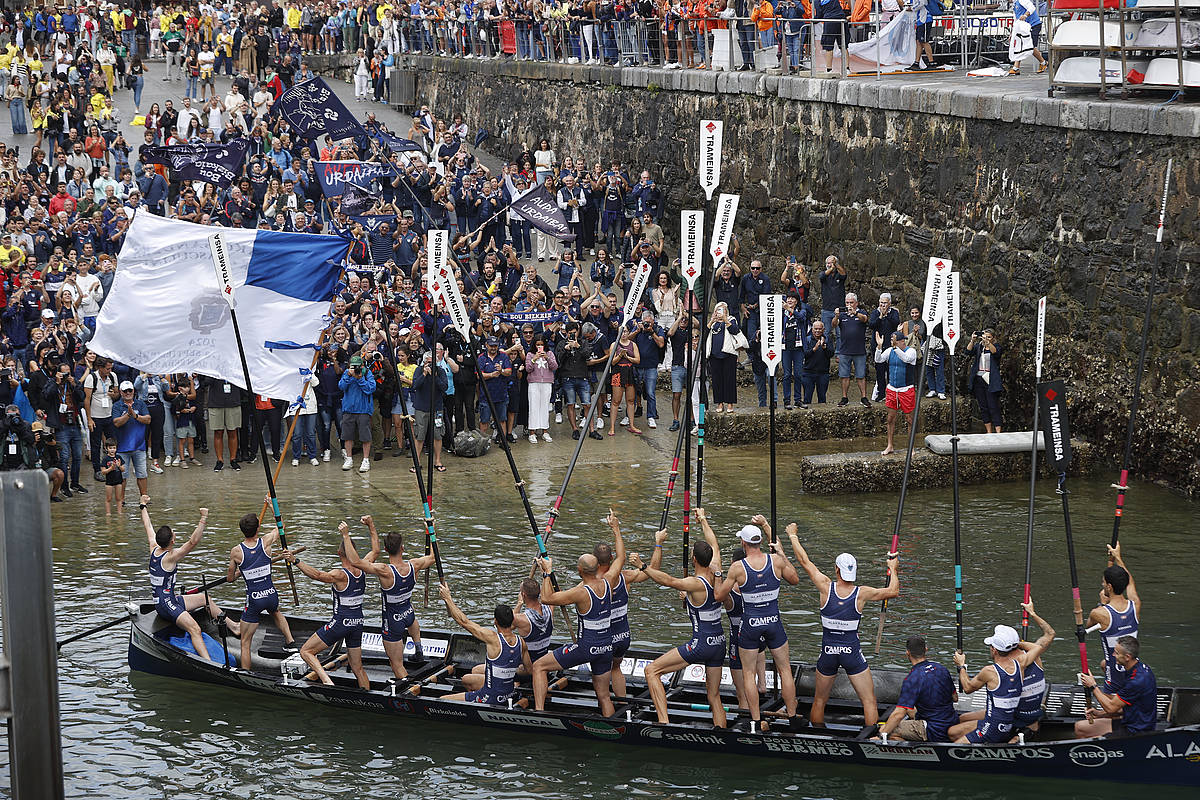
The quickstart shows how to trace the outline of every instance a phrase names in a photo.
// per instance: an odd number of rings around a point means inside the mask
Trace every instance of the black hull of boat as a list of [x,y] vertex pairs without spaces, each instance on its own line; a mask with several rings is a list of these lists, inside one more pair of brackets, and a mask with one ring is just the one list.
[[416,718],[622,744],[650,745],[689,751],[763,757],[846,766],[904,768],[948,774],[998,774],[1035,779],[1095,780],[1200,787],[1200,725],[1180,726],[1133,737],[1105,740],[1072,740],[988,746],[867,741],[813,733],[755,732],[676,724],[660,725],[630,715],[625,718],[604,718],[594,713],[542,712],[453,701],[386,688],[366,691],[350,686],[330,686],[272,675],[225,668],[179,649],[157,634],[153,610],[135,615],[128,650],[130,667],[136,671],[236,688],[402,718]]

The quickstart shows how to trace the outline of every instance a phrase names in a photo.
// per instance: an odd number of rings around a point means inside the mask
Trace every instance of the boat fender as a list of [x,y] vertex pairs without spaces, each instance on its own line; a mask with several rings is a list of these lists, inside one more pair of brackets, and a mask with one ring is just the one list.
[[1026,744],[1025,739],[1025,734],[1023,731],[1018,733],[1018,743],[1023,746]]
[[625,712],[625,718],[627,722],[632,722],[632,710],[627,708]]
[[884,745],[888,744],[889,738],[889,734],[884,730],[881,734],[881,740]]

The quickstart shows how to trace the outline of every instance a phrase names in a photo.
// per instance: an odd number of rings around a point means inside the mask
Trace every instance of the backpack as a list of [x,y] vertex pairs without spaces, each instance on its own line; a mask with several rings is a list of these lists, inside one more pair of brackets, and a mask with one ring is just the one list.
[[459,457],[474,458],[486,454],[490,448],[491,442],[490,438],[483,436],[478,430],[468,430],[457,433],[454,438],[454,454]]

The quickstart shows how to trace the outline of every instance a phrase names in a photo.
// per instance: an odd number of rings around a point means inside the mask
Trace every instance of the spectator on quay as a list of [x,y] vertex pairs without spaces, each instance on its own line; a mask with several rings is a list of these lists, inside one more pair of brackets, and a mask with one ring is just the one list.
[[[868,327],[875,335],[876,342],[882,342],[882,347],[890,347],[891,334],[896,331],[900,324],[900,315],[898,309],[892,306],[892,298],[890,293],[885,292],[880,294],[878,307],[871,312],[868,321]],[[872,402],[877,402],[883,398],[888,378],[888,368],[886,363],[876,361],[875,366],[875,383],[871,398]]]
[[[1048,70],[1048,65],[1040,50],[1040,36],[1043,22],[1039,13],[1038,3],[1033,0],[1014,0],[1013,7],[1014,17],[1018,20],[1027,22],[1031,26],[1032,46],[1032,52],[1039,65],[1037,71],[1038,75]],[[1013,64],[1009,74],[1020,75],[1020,62]]]
[[826,258],[824,269],[820,277],[822,310],[821,319],[825,328],[835,339],[838,334],[833,322],[838,310],[846,304],[846,284],[847,274],[845,266],[841,264],[837,256],[831,255]]
[[[749,273],[742,277],[740,287],[741,313],[747,338],[753,339],[759,324],[759,296],[772,293],[772,285],[769,277],[764,270],[762,262],[756,259],[751,261]],[[767,0],[762,1],[768,5]]]
[[[147,448],[151,459],[148,470],[156,474],[163,474],[161,461],[164,453],[164,437],[167,415],[165,404],[164,383],[159,377],[140,372],[134,382],[135,396],[144,402],[150,416],[150,421],[147,432],[148,442]],[[171,450],[166,450],[166,460],[169,464]]]
[[837,406],[843,407],[848,404],[848,391],[851,377],[856,378],[860,389],[860,403],[868,409],[871,405],[867,397],[866,368],[866,336],[868,317],[858,306],[858,299],[856,293],[846,293],[845,298],[846,307],[837,309],[833,321],[834,328],[838,331],[837,350],[839,376],[841,380],[842,397]]
[[804,364],[801,379],[804,390],[803,400],[798,403],[803,410],[811,403],[815,389],[818,404],[826,403],[826,394],[830,376],[830,364],[834,354],[833,348],[827,339],[824,324],[821,320],[815,320],[804,346]]
[[375,376],[360,354],[349,358],[349,367],[341,376],[338,385],[343,394],[342,401],[341,433],[343,438],[344,458],[342,466],[344,472],[353,468],[353,454],[355,442],[361,444],[363,456],[359,469],[360,474],[370,470],[372,440],[371,417],[375,407],[374,396],[377,386]]
[[[30,429],[34,436],[35,468],[45,471],[49,480],[50,498],[51,502],[62,502],[64,497],[59,495],[64,482],[64,473],[59,467],[61,459],[61,450],[56,438],[54,430],[48,427],[44,421],[39,419],[31,424]],[[71,496],[69,489],[63,489],[63,495],[67,497]]]
[[213,439],[216,461],[212,471],[220,471],[224,468],[222,446],[224,442],[229,459],[229,467],[235,471],[240,471],[240,465],[238,461],[238,433],[244,423],[242,409],[244,392],[241,388],[226,381],[213,378],[203,378],[202,385],[205,393],[208,416],[208,427]]
[[803,405],[802,380],[806,342],[806,330],[808,326],[806,309],[800,303],[796,294],[792,293],[786,296],[784,303],[782,349],[780,367],[782,371],[782,391],[785,410],[792,410],[792,397],[795,396],[797,404]]
[[744,337],[736,320],[730,317],[728,304],[719,301],[714,308],[710,323],[709,334],[707,338],[705,355],[709,360],[709,376],[712,388],[716,413],[732,413],[737,402],[736,369],[739,350],[747,347]]
[[623,397],[626,409],[625,419],[630,432],[639,435],[643,432],[633,423],[636,417],[635,407],[637,402],[636,373],[640,360],[639,349],[632,336],[630,326],[621,324],[617,338],[609,347],[617,350],[611,357],[612,362],[610,381],[612,389],[610,412],[609,436],[615,436],[615,432],[619,407]]
[[[667,338],[670,343],[672,407],[673,419],[669,431],[679,431],[682,396],[687,382],[686,348],[692,337],[693,328],[691,313],[683,312],[678,315],[667,330]],[[693,382],[695,381],[698,364],[693,364]]]
[[85,396],[84,390],[73,374],[69,363],[64,362],[59,365],[55,377],[53,401],[56,437],[61,449],[59,467],[64,473],[66,485],[64,492],[68,497],[73,492],[83,494],[88,492],[79,482],[83,455],[83,441],[81,425]]
[[[499,350],[500,340],[494,336],[488,336],[485,342],[485,351],[478,356],[479,377],[484,381],[483,391],[487,394],[480,401],[479,408],[480,430],[486,436],[489,432],[489,424],[495,424],[497,436],[509,436],[512,430],[506,430],[508,415],[508,383],[513,371],[512,363],[507,355]],[[492,413],[493,405],[495,409],[495,420]]]
[[789,256],[781,274],[778,292],[785,295],[795,294],[801,306],[806,306],[811,288],[811,281],[804,265],[797,262],[794,256]]
[[579,322],[570,322],[566,325],[565,334],[555,348],[555,359],[558,365],[556,376],[561,385],[561,389],[566,405],[567,417],[572,430],[572,439],[577,440],[581,437],[580,421],[591,401],[591,389],[588,379],[588,360],[590,349],[582,339]]
[[[657,273],[655,286],[651,293],[651,303],[655,316],[655,322],[664,332],[672,328],[681,311],[681,304],[679,296],[679,285],[673,282],[671,274],[664,270]],[[670,370],[673,360],[672,349],[664,349],[664,355],[659,367],[660,371]],[[678,269],[678,262],[674,266]]]
[[885,350],[881,334],[875,333],[878,351],[875,361],[886,365],[888,377],[885,392],[885,400],[888,411],[887,424],[887,445],[881,455],[886,456],[894,452],[894,437],[898,413],[902,412],[911,427],[915,408],[916,390],[909,375],[909,368],[917,361],[917,349],[906,345],[903,334],[895,330],[891,335],[889,345]]
[[[423,448],[431,433],[434,465],[438,472],[445,472],[442,457],[444,421],[443,404],[448,385],[447,374],[435,361],[433,352],[427,350],[420,356],[421,366],[414,370],[410,395],[414,416],[413,428],[414,444],[418,457],[422,454]],[[414,468],[410,467],[410,472],[415,472]]]
[[840,47],[843,51],[848,43],[846,19],[848,14],[841,4],[840,0],[821,0],[814,4],[814,19],[830,20],[822,24],[821,47],[825,54],[826,73],[832,72],[834,46]]
[[89,435],[89,450],[92,455],[92,462],[96,480],[100,482],[100,460],[102,452],[102,443],[106,438],[116,440],[117,432],[113,424],[113,404],[118,396],[116,379],[112,372],[112,361],[102,357],[97,357],[94,362],[94,370],[86,369],[82,381],[85,395],[84,404],[86,410]]
[[666,343],[666,331],[656,323],[654,313],[647,308],[642,314],[639,326],[634,335],[634,341],[637,346],[639,361],[637,368],[637,375],[645,397],[647,425],[653,429],[657,428],[658,415],[656,397],[656,392],[660,358]]
[[131,470],[135,478],[140,494],[147,494],[148,487],[147,458],[147,431],[151,418],[145,402],[135,397],[135,387],[131,381],[125,380],[120,385],[120,398],[114,404],[112,410],[112,422],[117,431],[117,451],[124,463],[125,480],[129,478]]
[[111,439],[106,439],[103,443],[104,452],[102,456],[100,472],[105,484],[105,503],[106,515],[111,515],[114,504],[120,509],[124,507],[125,487],[125,462],[118,454],[118,445],[116,441]]
[[981,331],[973,331],[965,350],[971,359],[968,375],[968,390],[974,394],[979,406],[980,416],[988,433],[1002,433],[1002,421],[1000,401],[1000,394],[1003,390],[999,361],[1001,351],[995,340],[994,329],[989,328]]
[[919,358],[926,356],[925,348],[928,348],[928,357],[926,363],[926,385],[929,390],[925,396],[930,398],[940,395],[940,399],[945,399],[945,381],[943,355],[945,351],[944,342],[937,336],[927,337],[927,327],[921,317],[921,308],[914,307],[909,310],[909,317],[900,327],[900,331],[904,337],[907,345],[917,349]]
[[293,457],[291,462],[293,467],[298,466],[301,460],[308,460],[313,467],[319,465],[316,426],[318,415],[318,404],[316,390],[319,385],[319,375],[313,374],[304,386],[305,391],[297,400],[288,406],[285,418],[291,416],[296,416],[295,425],[292,436],[291,445]]
[[526,352],[525,359],[528,399],[528,422],[527,427],[530,443],[537,443],[539,430],[544,442],[553,442],[548,430],[551,396],[555,379],[555,374],[559,367],[555,352],[547,346],[546,340],[540,336],[535,339],[532,349]]

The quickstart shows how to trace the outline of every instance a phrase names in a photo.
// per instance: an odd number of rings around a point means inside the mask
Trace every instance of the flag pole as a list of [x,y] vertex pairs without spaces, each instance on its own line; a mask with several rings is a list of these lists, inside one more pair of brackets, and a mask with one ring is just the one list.
[[[222,297],[228,305],[247,393],[253,398],[254,393],[235,307],[236,303],[232,283],[232,276],[226,255],[222,232],[209,236],[210,249]],[[272,510],[281,545],[284,549],[288,548],[287,540],[275,485],[267,453],[265,439],[259,434],[258,439],[260,461],[263,465]],[[299,604],[298,593],[292,567],[287,563],[286,568],[295,604]]]

